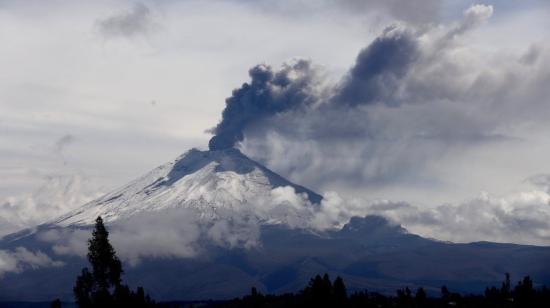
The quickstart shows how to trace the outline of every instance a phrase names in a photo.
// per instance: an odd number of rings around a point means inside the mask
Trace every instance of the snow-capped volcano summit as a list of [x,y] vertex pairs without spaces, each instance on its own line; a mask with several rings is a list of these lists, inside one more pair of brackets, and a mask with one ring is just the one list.
[[305,194],[311,203],[319,203],[322,197],[314,192],[301,186],[294,184],[258,163],[248,158],[236,149],[229,149],[210,151],[202,151],[193,148],[173,161],[158,167],[134,181],[85,205],[58,218],[53,223],[62,226],[92,224],[97,216],[101,216],[107,221],[113,221],[123,218],[127,218],[139,213],[174,208],[185,208],[197,210],[203,219],[216,218],[220,209],[231,210],[237,210],[250,205],[249,201],[262,196],[268,196],[273,188],[290,186],[298,193]]

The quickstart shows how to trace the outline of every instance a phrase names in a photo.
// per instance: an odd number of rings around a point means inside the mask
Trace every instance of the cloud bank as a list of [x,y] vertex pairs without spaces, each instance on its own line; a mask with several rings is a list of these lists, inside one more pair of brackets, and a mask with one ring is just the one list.
[[64,134],[53,142],[48,149],[54,160],[61,166],[48,172],[44,173],[34,170],[28,170],[36,180],[40,182],[39,186],[31,192],[0,199],[0,237],[25,228],[32,227],[50,220],[66,212],[84,204],[100,196],[101,192],[91,188],[88,177],[78,170],[74,170],[66,158],[65,153],[68,149],[77,139],[73,134]]
[[23,247],[18,247],[12,251],[4,250],[0,250],[0,278],[6,273],[12,272],[16,274],[28,269],[35,269],[45,267],[55,267],[64,266],[63,262],[53,260],[47,255],[40,251],[33,252]]
[[100,196],[98,192],[90,193],[87,183],[86,177],[78,173],[68,174],[60,173],[58,174],[51,174],[43,176],[43,182],[41,186],[30,194],[24,194],[6,198],[0,202],[0,222],[4,222],[0,227],[0,236],[2,236],[25,228],[32,227],[45,222],[59,216],[59,215],[84,204]]
[[[354,217],[373,215],[384,217],[393,223],[401,225],[411,233],[439,240],[463,243],[482,241],[539,245],[550,245],[550,193],[546,174],[536,178],[546,178],[544,185],[539,185],[540,181],[530,190],[503,196],[495,196],[485,193],[459,204],[445,204],[434,208],[424,209],[403,201],[379,200],[368,200],[356,198],[345,198],[334,192],[326,192],[320,205],[311,204],[306,194],[296,193],[292,187],[281,187],[273,189],[269,195],[249,200],[237,209],[219,209],[216,218],[205,218],[200,211],[190,208],[173,208],[141,213],[108,223],[111,239],[118,255],[131,266],[136,266],[146,259],[200,258],[208,256],[208,248],[215,247],[230,249],[262,249],[261,237],[262,225],[278,225],[320,233],[340,229]],[[42,230],[38,235],[39,240],[52,244],[52,251],[56,256],[75,255],[85,258],[87,251],[87,240],[90,236],[90,229],[65,229]]]

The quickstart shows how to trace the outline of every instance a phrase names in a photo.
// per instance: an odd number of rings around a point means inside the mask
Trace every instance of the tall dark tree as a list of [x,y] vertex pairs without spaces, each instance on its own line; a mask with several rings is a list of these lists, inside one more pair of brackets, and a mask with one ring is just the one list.
[[342,278],[338,276],[335,280],[333,286],[333,292],[334,298],[337,303],[341,303],[346,301],[347,297],[347,291],[344,283]]
[[60,299],[56,299],[52,301],[50,305],[50,308],[60,308],[62,307],[61,302],[61,300]]
[[425,302],[427,297],[427,293],[425,292],[424,288],[420,287],[419,289],[418,287],[416,294],[415,293],[415,298],[418,303],[423,303]]
[[507,298],[510,296],[511,288],[510,275],[509,273],[505,273],[505,280],[502,284],[501,289],[501,293],[503,297]]
[[92,270],[90,274],[88,268],[84,268],[81,275],[77,279],[74,289],[75,298],[80,307],[87,307],[94,304],[106,306],[112,304],[112,297],[111,292],[120,287],[121,283],[122,266],[120,261],[116,255],[115,251],[109,241],[109,233],[105,227],[102,218],[98,216],[92,236],[88,243],[88,259],[91,265]]
[[81,275],[77,277],[76,283],[73,289],[73,291],[77,305],[80,307],[92,307],[92,295],[94,283],[92,274],[89,271],[87,267],[81,270]]
[[120,286],[122,270],[121,262],[116,255],[115,251],[109,241],[109,233],[105,227],[102,218],[98,217],[96,220],[96,225],[88,244],[89,250],[88,255],[88,259],[92,267],[92,274],[96,283],[97,291],[103,292],[107,292],[111,289]]
[[91,273],[87,266],[77,278],[73,291],[78,306],[83,308],[94,307],[149,307],[154,306],[154,302],[145,294],[143,288],[139,287],[136,293],[132,292],[126,285],[122,285],[121,280],[121,276],[123,272],[121,263],[117,256],[115,251],[109,241],[109,233],[106,228],[101,217],[98,217],[92,234],[92,238],[88,241],[88,259],[92,269]]
[[514,289],[515,297],[516,301],[526,307],[531,307],[533,301],[535,297],[535,290],[533,287],[533,283],[530,277],[527,276],[520,280],[517,285]]
[[450,300],[451,294],[447,287],[445,285],[441,287],[441,298],[446,302],[448,302]]
[[332,292],[332,283],[328,274],[326,273],[323,275],[321,287],[322,285],[322,287],[321,291],[324,296],[328,298],[329,298]]

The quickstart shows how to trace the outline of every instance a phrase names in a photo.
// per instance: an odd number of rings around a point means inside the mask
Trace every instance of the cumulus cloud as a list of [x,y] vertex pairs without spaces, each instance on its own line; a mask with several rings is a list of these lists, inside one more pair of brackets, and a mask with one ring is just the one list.
[[[292,228],[302,228],[307,227],[312,216],[314,205],[310,203],[306,193],[296,193],[292,187],[280,187],[274,189],[267,195],[254,197],[238,208],[215,208],[216,216],[212,217],[192,208],[172,208],[143,212],[123,217],[108,224],[111,239],[119,257],[132,266],[139,264],[143,259],[160,258],[193,258],[204,252],[204,248],[212,246],[233,249],[237,248],[254,249],[261,247],[260,237],[262,224],[282,224]],[[56,228],[38,231],[38,240],[51,244],[53,252],[58,255],[72,255],[85,257],[87,252],[87,241],[90,236],[90,228]]]
[[547,222],[550,218],[550,195],[548,190],[535,189],[523,191],[503,196],[497,196],[487,193],[483,193],[476,197],[457,204],[445,204],[432,208],[425,209],[403,201],[379,200],[368,200],[360,198],[345,198],[334,192],[326,193],[320,207],[311,207],[304,199],[302,203],[303,211],[293,215],[302,215],[302,224],[294,227],[307,228],[319,231],[342,228],[352,217],[372,215],[382,216],[397,224],[402,225],[410,232],[434,239],[458,242],[491,241],[496,242],[541,245],[550,245],[550,226]]
[[207,230],[207,237],[220,247],[233,248],[241,247],[249,249],[256,247],[261,243],[259,242],[260,228],[258,218],[253,216],[242,216],[237,215],[224,219],[216,220]]
[[[143,258],[183,258],[195,256],[198,252],[197,242],[201,234],[198,215],[195,211],[184,209],[168,210],[137,214],[108,225],[111,239],[119,257],[132,266],[139,264]],[[51,244],[53,252],[58,255],[71,255],[85,257],[88,251],[88,240],[91,236],[91,228],[56,228],[40,231],[37,236],[39,240]]]
[[142,3],[139,2],[134,4],[131,10],[119,13],[98,21],[97,24],[101,33],[106,37],[110,38],[123,37],[134,37],[140,35],[147,34],[156,29],[158,26],[149,7]]
[[13,251],[5,250],[0,250],[0,277],[9,272],[18,273],[30,269],[36,269],[44,267],[56,267],[63,266],[64,263],[60,261],[55,261],[41,251],[33,252],[23,247],[16,247]]
[[2,230],[1,236],[27,227],[31,227],[54,218],[68,211],[84,204],[98,196],[98,192],[90,193],[86,187],[86,177],[79,174],[54,174],[45,176],[43,185],[30,194],[24,194],[6,198],[0,204],[0,217],[10,222],[11,225]]
[[375,212],[393,219],[404,225],[412,232],[438,239],[456,242],[489,241],[541,245],[546,246],[550,244],[550,231],[547,222],[550,217],[550,197],[546,191],[533,190],[500,197],[484,193],[477,197],[459,204],[449,204],[440,206],[434,209],[426,210],[404,203],[402,207],[397,209],[380,208]]
[[53,142],[48,148],[48,152],[53,154],[54,158],[62,164],[62,167],[54,170],[47,170],[45,173],[34,170],[29,171],[33,177],[41,180],[41,185],[29,193],[9,196],[0,200],[0,221],[4,221],[0,228],[0,236],[1,236],[29,227],[33,227],[56,217],[63,213],[82,205],[94,198],[98,197],[101,193],[92,189],[88,177],[80,172],[71,168],[68,165],[64,152],[67,148],[75,142],[76,138],[73,134],[64,134]]
[[40,231],[37,236],[38,239],[43,242],[52,243],[52,251],[58,255],[74,255],[82,257],[86,256],[88,249],[88,240],[90,236],[90,232],[88,230],[70,229],[49,229],[51,230]]
[[[384,217],[394,224],[401,225],[410,232],[434,239],[457,242],[491,241],[496,242],[541,245],[550,245],[550,227],[547,222],[550,218],[550,194],[547,190],[534,189],[505,196],[496,196],[486,193],[458,204],[444,204],[434,208],[426,209],[403,201],[377,200],[344,197],[334,192],[326,192],[321,204],[312,204],[305,194],[296,193],[292,187],[280,187],[272,190],[269,195],[248,200],[248,204],[238,208],[221,210],[217,218],[202,217],[198,211],[186,208],[175,208],[145,212],[118,220],[108,224],[112,242],[119,256],[132,267],[146,259],[185,258],[201,258],[211,246],[229,249],[261,249],[261,239],[262,225],[282,225],[292,229],[301,229],[318,233],[340,229],[354,217],[361,217],[372,215]],[[85,258],[87,251],[87,241],[90,236],[90,229],[74,229],[67,228],[42,231],[38,236],[40,240],[51,244],[56,255],[75,255]],[[48,265],[53,263],[41,253],[35,259],[27,258],[25,262]],[[13,259],[5,258],[7,266],[15,269]]]
[[455,27],[446,34],[450,38],[460,35],[478,26],[489,19],[493,14],[493,6],[489,5],[475,4],[477,5],[473,5],[464,11],[464,19]]
[[[439,240],[458,242],[491,241],[496,242],[541,245],[550,245],[550,226],[547,222],[550,218],[550,194],[547,175],[540,175],[528,180],[533,183],[531,189],[502,196],[483,193],[478,196],[456,204],[444,204],[431,208],[424,208],[405,201],[387,200],[374,200],[346,197],[334,192],[326,192],[320,204],[312,204],[305,193],[298,193],[290,186],[274,188],[268,194],[248,199],[245,204],[236,208],[217,208],[215,216],[205,216],[198,209],[177,207],[143,212],[116,220],[108,224],[112,242],[122,260],[133,267],[146,259],[165,258],[197,258],[208,252],[209,247],[218,247],[228,249],[261,249],[261,239],[262,225],[281,225],[289,228],[313,231],[317,233],[340,229],[354,217],[373,215],[384,217],[394,224],[399,224],[412,233]],[[85,258],[87,251],[87,241],[90,236],[90,228],[77,229],[66,228],[40,231],[38,239],[51,244],[53,252],[58,255],[75,255]]]
[[152,215],[144,214],[134,216],[129,219],[118,222],[113,225],[110,232],[113,244],[117,249],[119,256],[131,265],[136,265],[144,258],[182,258],[195,256],[198,252],[198,246],[196,242],[200,235],[200,231],[198,223],[198,216],[193,211],[183,209],[179,210],[170,210],[154,213]]

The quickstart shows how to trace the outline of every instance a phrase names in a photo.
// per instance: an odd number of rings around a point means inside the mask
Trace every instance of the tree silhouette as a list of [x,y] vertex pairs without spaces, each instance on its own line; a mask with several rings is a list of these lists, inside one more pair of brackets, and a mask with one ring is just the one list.
[[94,283],[92,274],[89,271],[87,267],[81,270],[81,275],[77,277],[76,283],[73,291],[77,305],[80,307],[92,307],[92,295]]
[[526,307],[530,307],[535,294],[535,291],[533,287],[533,283],[530,277],[528,276],[527,276],[522,279],[524,280],[519,281],[517,285],[514,289],[514,291],[517,302],[522,304]]
[[126,285],[122,285],[121,280],[121,276],[123,272],[121,263],[117,256],[115,251],[109,241],[109,233],[104,225],[102,218],[98,216],[92,236],[88,243],[88,260],[92,269],[91,273],[87,267],[83,268],[81,273],[77,278],[73,291],[77,305],[82,308],[95,307],[147,307],[154,306],[154,302],[149,297],[145,295],[144,289],[139,286],[136,293],[132,292]]
[[122,268],[121,263],[116,254],[114,249],[108,240],[109,234],[104,225],[101,217],[97,217],[96,222],[95,229],[92,234],[92,238],[90,239],[88,244],[89,250],[88,255],[88,259],[92,267],[92,273],[98,292],[106,293],[112,288],[120,286],[121,280]]
[[347,291],[344,283],[342,278],[338,276],[335,280],[333,284],[333,295],[336,303],[341,303],[346,301],[347,297]]
[[417,289],[415,296],[415,300],[417,304],[419,307],[423,307],[425,305],[427,298],[427,294],[423,287],[421,287]]
[[445,285],[441,287],[441,298],[446,302],[448,302],[450,299],[450,292],[446,286]]
[[112,301],[113,297],[111,292],[120,287],[122,270],[121,262],[117,257],[114,249],[109,242],[109,234],[104,225],[101,217],[97,217],[95,227],[92,236],[88,243],[88,259],[91,265],[92,270],[91,274],[87,268],[83,268],[81,275],[77,279],[74,289],[74,293],[77,304],[81,307],[87,307],[96,305],[107,306],[112,305]]
[[51,308],[59,308],[63,307],[61,305],[61,301],[60,299],[56,299],[52,301],[50,305]]

